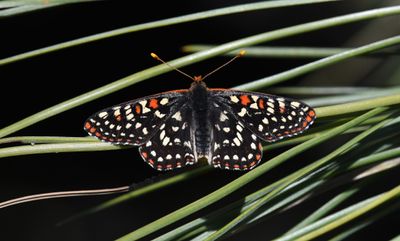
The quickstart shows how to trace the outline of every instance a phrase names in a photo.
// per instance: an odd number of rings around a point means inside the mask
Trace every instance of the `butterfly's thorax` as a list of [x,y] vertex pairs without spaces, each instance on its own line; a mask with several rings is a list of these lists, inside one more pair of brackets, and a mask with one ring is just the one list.
[[196,150],[199,155],[204,155],[208,154],[209,150],[211,135],[211,130],[209,120],[209,93],[206,86],[203,82],[194,82],[190,89],[191,97],[192,117],[192,121],[194,133],[195,140]]

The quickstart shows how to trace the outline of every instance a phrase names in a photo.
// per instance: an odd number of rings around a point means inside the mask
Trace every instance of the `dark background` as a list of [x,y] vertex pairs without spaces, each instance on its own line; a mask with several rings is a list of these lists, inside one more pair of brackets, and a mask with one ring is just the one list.
[[[219,44],[255,34],[284,27],[380,6],[379,1],[345,1],[244,13],[208,19],[128,34],[75,47],[0,67],[1,89],[0,127],[4,127],[46,108],[139,71],[159,64],[148,55],[154,51],[165,60],[170,60],[186,55],[180,50],[183,45],[195,43]],[[0,211],[0,240],[108,240],[117,238],[205,195],[238,177],[240,173],[216,170],[211,173],[153,193],[111,209],[60,227],[54,225],[71,215],[109,199],[111,196],[97,197],[69,198],[36,202],[13,207]],[[188,1],[151,1],[107,1],[76,4],[0,19],[1,40],[0,57],[3,58],[69,40],[127,26],[245,2],[247,1],[206,1],[195,3]],[[136,148],[117,151],[34,155],[1,159],[0,178],[0,201],[31,194],[54,191],[88,189],[122,186],[140,182],[159,173],[143,162]],[[178,88],[188,88],[190,81],[176,72],[170,72],[73,109],[19,131],[12,135],[65,136],[85,136],[82,126],[85,119],[102,108],[150,94]],[[242,58],[206,80],[209,87],[229,87],[274,74],[311,61],[302,59],[276,59]],[[368,21],[361,22],[309,33],[267,43],[273,46],[354,46],[390,36],[392,32],[384,30],[367,38],[354,38],[356,30],[363,28]],[[300,218],[332,197],[334,191],[319,200],[314,200],[292,211],[292,216],[281,215],[272,221],[268,220],[234,236],[233,240],[269,240],[297,222],[293,216]],[[288,84],[333,85],[351,82],[355,85],[374,85],[376,81],[361,61],[353,63],[359,68],[354,68],[341,79],[333,75],[335,68],[346,68],[344,63],[313,74],[294,79]],[[266,176],[203,211],[196,213],[196,217],[241,197],[299,168],[305,163],[290,162],[275,169]],[[372,240],[378,234],[385,240],[396,234],[388,223],[398,217],[394,214],[356,235],[353,239]],[[226,61],[226,57],[217,57],[182,69],[191,75],[204,74]],[[301,160],[322,155],[335,146],[326,146],[317,153],[309,152]],[[265,154],[264,161],[283,151],[279,150]],[[396,179],[394,174],[393,179],[378,185],[390,187]],[[323,80],[315,84],[315,76]],[[164,230],[179,226],[180,222]]]

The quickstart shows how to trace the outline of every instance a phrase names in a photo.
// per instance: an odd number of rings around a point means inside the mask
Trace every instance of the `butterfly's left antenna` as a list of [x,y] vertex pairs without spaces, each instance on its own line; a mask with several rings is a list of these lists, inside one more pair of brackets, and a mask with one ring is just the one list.
[[175,70],[187,77],[194,81],[197,81],[196,77],[193,77],[189,75],[177,68],[171,65],[167,62],[166,62],[159,57],[159,56],[154,53],[149,54],[155,59],[165,64],[170,67],[170,68]]

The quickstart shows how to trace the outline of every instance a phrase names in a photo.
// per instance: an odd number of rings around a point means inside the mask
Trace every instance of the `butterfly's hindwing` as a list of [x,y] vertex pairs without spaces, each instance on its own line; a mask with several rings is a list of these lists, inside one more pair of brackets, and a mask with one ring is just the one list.
[[212,131],[212,140],[209,161],[214,167],[218,167],[223,169],[236,170],[248,170],[253,168],[260,162],[262,155],[262,147],[259,139],[229,112],[225,110],[215,109],[212,118],[211,122],[213,126]]
[[169,117],[186,102],[186,93],[182,91],[180,92],[169,92],[153,95],[127,102],[102,110],[88,118],[83,128],[91,135],[96,137],[100,140],[116,144],[135,145],[140,145],[148,141]]
[[310,126],[316,117],[315,112],[311,107],[299,101],[287,98],[259,93],[239,91],[225,91],[217,90],[213,91],[211,88],[215,101],[229,110],[235,116],[237,120],[241,122],[256,135],[262,139],[270,142],[287,137],[299,134]]
[[160,171],[171,170],[171,169],[183,167],[187,165],[191,165],[195,163],[194,143],[192,141],[190,125],[190,119],[191,111],[187,106],[183,106],[180,110],[172,114],[170,118],[166,122],[161,125],[159,129],[152,138],[139,148],[139,151],[143,159],[152,167]]

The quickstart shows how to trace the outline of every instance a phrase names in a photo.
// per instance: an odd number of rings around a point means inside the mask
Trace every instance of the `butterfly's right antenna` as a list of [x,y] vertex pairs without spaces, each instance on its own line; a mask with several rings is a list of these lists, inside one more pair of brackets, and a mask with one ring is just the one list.
[[149,54],[155,59],[170,67],[170,68],[175,70],[187,77],[194,81],[198,81],[197,80],[196,78],[189,75],[177,68],[171,65],[167,62],[166,62],[159,57],[159,56],[154,53]]

